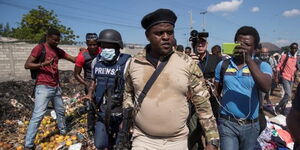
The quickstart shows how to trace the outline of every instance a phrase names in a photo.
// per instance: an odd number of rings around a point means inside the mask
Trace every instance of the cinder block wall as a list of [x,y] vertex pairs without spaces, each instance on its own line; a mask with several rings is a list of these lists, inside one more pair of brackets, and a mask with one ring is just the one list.
[[[30,54],[32,49],[36,46],[36,44],[18,43],[0,43],[0,82],[4,81],[13,80],[30,80],[30,71],[24,69],[24,65],[26,60]],[[59,45],[60,48],[64,50],[69,54],[75,56],[77,56],[79,52],[79,48],[83,46],[65,45]],[[73,70],[74,68],[74,64],[68,61],[64,60],[60,60],[59,63],[59,69],[62,70]],[[124,53],[128,53],[133,55],[137,53],[141,49],[124,49],[123,51]]]

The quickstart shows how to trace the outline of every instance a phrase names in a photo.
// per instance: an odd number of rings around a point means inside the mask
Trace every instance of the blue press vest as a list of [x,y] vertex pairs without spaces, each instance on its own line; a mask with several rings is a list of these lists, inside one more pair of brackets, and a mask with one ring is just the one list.
[[[97,83],[96,86],[95,94],[96,102],[97,104],[101,104],[105,93],[108,88],[113,88],[120,91],[124,88],[124,77],[123,77],[125,66],[127,61],[131,56],[127,54],[120,54],[118,61],[116,63],[112,64],[105,63],[104,61],[99,61],[101,57],[101,55],[98,55],[97,58],[97,62],[94,67],[93,72],[94,75]],[[119,71],[121,78],[121,83],[118,83],[117,87],[115,87],[115,81],[116,73]]]

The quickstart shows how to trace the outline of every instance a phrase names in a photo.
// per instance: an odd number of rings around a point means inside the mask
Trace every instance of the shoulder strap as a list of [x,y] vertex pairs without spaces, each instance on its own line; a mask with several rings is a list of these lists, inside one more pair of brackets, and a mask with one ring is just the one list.
[[285,52],[285,54],[286,56],[284,61],[280,69],[280,73],[282,73],[285,67],[288,60],[288,56],[289,57],[287,52]]
[[46,53],[46,49],[44,45],[45,44],[42,44],[42,48],[41,57],[40,57],[42,62],[43,61],[45,60]]
[[220,82],[219,82],[222,86],[223,84],[224,75],[225,73],[227,68],[228,68],[230,61],[230,59],[227,59],[223,61],[221,66],[220,75]]
[[260,59],[259,59],[254,59],[255,62],[259,67],[262,62]]
[[155,82],[159,75],[162,71],[168,62],[169,61],[169,57],[167,60],[161,62],[154,72],[151,76],[149,80],[147,82],[139,96],[137,100],[139,105],[140,107],[145,97],[152,86],[154,82]]
[[39,44],[39,45],[41,49],[41,51],[37,57],[38,58],[34,61],[37,63],[43,62],[45,60],[46,50],[44,44],[45,43],[43,43]]
[[[36,80],[35,81],[35,82],[31,96],[34,97],[35,97],[35,90],[37,83],[37,77],[40,72],[39,69],[34,69],[36,70],[30,69],[31,74],[31,78]],[[37,63],[40,63],[44,61],[45,59],[46,54],[46,50],[44,44],[45,43],[41,43],[40,45],[42,49],[41,48],[41,52],[38,57],[38,58],[35,62],[37,61]]]
[[126,63],[127,61],[131,56],[131,55],[121,53],[118,61],[117,62],[118,65],[121,65]]

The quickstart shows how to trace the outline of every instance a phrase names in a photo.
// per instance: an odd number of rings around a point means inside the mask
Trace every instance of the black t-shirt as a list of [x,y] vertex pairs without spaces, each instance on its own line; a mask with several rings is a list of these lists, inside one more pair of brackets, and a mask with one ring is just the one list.
[[215,76],[215,69],[217,65],[222,59],[221,57],[214,55],[212,55],[207,52],[205,57],[202,61],[200,58],[199,61],[198,65],[203,73],[204,74],[204,78],[206,79],[210,78],[214,78]]
[[296,92],[295,98],[292,103],[292,108],[298,111],[300,111],[300,84],[298,84]]

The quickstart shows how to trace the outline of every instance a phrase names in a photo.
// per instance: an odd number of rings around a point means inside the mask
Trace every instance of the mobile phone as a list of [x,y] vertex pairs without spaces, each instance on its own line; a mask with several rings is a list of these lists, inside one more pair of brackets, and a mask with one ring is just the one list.
[[234,50],[236,46],[241,45],[238,43],[223,43],[222,46],[222,53],[226,54],[231,55],[234,53]]

